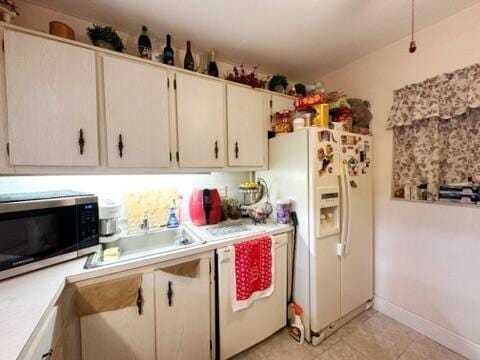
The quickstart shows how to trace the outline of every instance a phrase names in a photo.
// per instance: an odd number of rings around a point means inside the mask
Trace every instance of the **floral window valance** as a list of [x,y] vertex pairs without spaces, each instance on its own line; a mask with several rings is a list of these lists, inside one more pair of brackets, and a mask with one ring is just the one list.
[[420,83],[409,85],[394,92],[394,100],[388,122],[388,128],[393,129],[394,137],[393,178],[394,195],[401,197],[406,188],[416,187],[427,184],[429,199],[438,199],[438,185],[463,183],[472,180],[480,183],[480,65],[474,65],[453,72],[440,75]]
[[470,109],[480,107],[480,64],[477,64],[449,73],[442,74],[419,83],[412,84],[398,90],[394,91],[394,99],[390,115],[387,122],[387,128],[391,128],[401,126],[412,125],[414,122],[434,118],[449,119],[464,114]]

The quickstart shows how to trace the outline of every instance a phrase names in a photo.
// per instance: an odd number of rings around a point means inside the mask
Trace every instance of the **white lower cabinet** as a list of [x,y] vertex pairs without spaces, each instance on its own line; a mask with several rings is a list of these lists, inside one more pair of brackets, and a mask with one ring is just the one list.
[[154,281],[153,272],[148,272],[143,274],[142,285],[141,284],[143,302],[141,314],[138,307],[127,307],[119,310],[107,311],[95,314],[80,317],[82,352],[82,360],[130,360],[134,359],[151,360],[155,359],[155,330]]
[[[184,359],[207,360],[212,359],[211,341],[212,337],[212,308],[211,293],[213,295],[210,268],[212,253],[199,256],[170,261],[143,270],[141,290],[143,303],[140,315],[138,306],[134,306],[80,317],[82,360],[159,360]],[[120,274],[84,281],[88,285],[132,275],[131,271],[126,275]]]
[[28,349],[22,359],[41,360],[46,360],[63,359],[64,355],[62,351],[61,327],[59,325],[58,308],[54,307],[48,314],[45,320],[41,326],[38,332],[34,337]]
[[156,335],[157,353],[157,360],[167,360],[171,359],[182,360],[204,360],[211,359],[211,322],[210,299],[210,259],[205,258],[186,263],[175,265],[166,269],[155,270]]

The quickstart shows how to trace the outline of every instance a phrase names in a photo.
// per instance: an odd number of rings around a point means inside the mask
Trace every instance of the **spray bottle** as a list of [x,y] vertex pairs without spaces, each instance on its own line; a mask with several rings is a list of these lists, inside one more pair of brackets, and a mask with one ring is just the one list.
[[289,333],[295,342],[299,344],[303,344],[305,338],[304,327],[303,322],[302,324],[301,317],[302,311],[301,307],[294,303],[292,303],[293,313],[294,311],[294,317],[290,324],[290,328]]
[[171,205],[169,206],[168,213],[167,228],[175,228],[179,227],[179,222],[176,216],[176,204],[175,199],[173,199]]

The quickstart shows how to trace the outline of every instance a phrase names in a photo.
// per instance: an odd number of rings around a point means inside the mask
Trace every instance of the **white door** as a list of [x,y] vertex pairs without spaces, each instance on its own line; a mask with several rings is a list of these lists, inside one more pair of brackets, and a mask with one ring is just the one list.
[[167,71],[160,68],[106,56],[103,58],[106,126],[107,130],[108,165],[112,167],[170,167],[169,118],[167,76]]
[[225,84],[221,82],[183,74],[176,74],[176,81],[178,135],[179,159],[179,166],[189,168],[208,168],[223,167],[225,163],[225,132],[226,122],[225,99]]
[[183,360],[197,359],[206,360],[211,358],[211,333],[210,328],[211,324],[210,299],[210,262],[209,258],[204,258],[170,266],[165,270],[160,269],[155,271],[156,344],[157,354],[157,360],[166,360],[170,359]]
[[275,255],[274,280],[274,291],[271,296],[258,299],[246,309],[234,312],[232,310],[231,295],[232,269],[230,247],[217,250],[218,260],[218,296],[220,359],[227,359],[263,340],[285,326],[287,321],[286,315],[287,309],[287,254],[288,234],[281,234],[274,237]]
[[142,285],[142,289],[143,305],[141,314],[136,306],[84,316],[80,317],[81,334],[82,356],[83,360],[129,360],[134,359],[151,360],[155,359],[155,325],[154,286],[154,277],[153,272],[143,274]]
[[347,208],[346,217],[346,231],[347,231],[345,252],[341,259],[341,299],[342,315],[346,314],[373,297],[373,219],[372,170],[370,161],[371,147],[371,137],[342,133],[340,142],[342,157],[347,163],[342,162],[342,176],[344,176],[344,190],[342,194],[345,198]]
[[98,166],[97,111],[95,56],[93,51],[51,40],[8,30],[4,33],[5,49],[8,120],[8,135],[10,146],[10,161],[12,165],[79,166]]
[[265,165],[265,150],[268,139],[267,132],[265,125],[265,119],[268,119],[267,95],[248,88],[227,84],[227,108],[228,142],[228,162],[229,166],[247,166],[260,167]]

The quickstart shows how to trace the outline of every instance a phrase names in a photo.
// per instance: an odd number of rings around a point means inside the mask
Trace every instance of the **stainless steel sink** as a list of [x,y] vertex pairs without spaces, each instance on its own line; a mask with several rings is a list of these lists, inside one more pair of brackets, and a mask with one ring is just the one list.
[[127,235],[122,237],[111,246],[119,247],[120,255],[118,260],[110,261],[103,261],[103,249],[89,256],[84,267],[89,269],[153,255],[167,253],[177,251],[181,249],[193,247],[201,245],[203,242],[194,236],[184,228],[181,227],[176,229],[153,230],[147,233],[142,233]]

